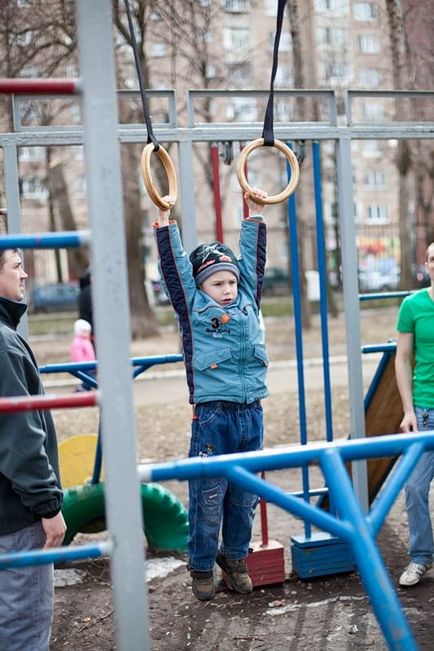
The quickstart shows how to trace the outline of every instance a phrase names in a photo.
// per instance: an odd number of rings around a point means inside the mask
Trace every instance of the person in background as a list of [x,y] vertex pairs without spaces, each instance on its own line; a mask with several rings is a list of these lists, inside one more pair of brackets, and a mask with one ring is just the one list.
[[[161,275],[168,295],[177,315],[182,339],[184,359],[193,412],[189,457],[205,457],[258,450],[263,447],[263,414],[261,400],[268,395],[266,380],[268,360],[259,315],[266,255],[266,227],[262,215],[263,206],[260,201],[266,194],[254,189],[254,199],[245,194],[251,217],[242,220],[240,238],[240,258],[236,257],[229,247],[219,242],[199,245],[188,257],[182,245],[177,224],[169,221],[169,211],[160,210],[155,229]],[[204,601],[212,599],[215,594],[213,571],[216,562],[222,569],[229,587],[236,592],[247,594],[253,590],[246,562],[258,497],[221,477],[189,480],[189,568],[192,579],[192,590],[197,599]],[[223,540],[219,548],[220,528]]]
[[[63,496],[60,480],[56,434],[50,411],[45,409],[2,413],[0,417],[0,553],[18,552],[56,547],[62,544],[66,529],[61,511]],[[6,651],[48,651],[53,613],[54,589],[53,563],[0,570],[0,649]],[[23,303],[26,274],[23,269],[19,250],[0,250],[0,397],[12,397],[40,395],[44,392],[35,358],[28,344],[17,332],[17,326],[28,306]]]
[[[96,358],[94,348],[91,339],[91,324],[87,321],[83,319],[77,319],[74,324],[74,334],[70,349],[70,358],[72,362],[78,362],[95,361]],[[92,387],[83,380],[82,390],[88,390]],[[96,374],[94,370],[87,370],[86,373],[94,378]]]
[[[430,278],[430,286],[420,290],[406,297],[400,306],[396,328],[398,332],[395,366],[396,378],[404,413],[401,425],[402,432],[415,432],[434,429],[434,241],[427,247],[425,266]],[[409,550],[410,562],[399,579],[399,584],[404,587],[416,585],[424,574],[431,568],[433,557],[433,535],[429,507],[429,491],[431,482],[434,476],[434,451],[425,451],[414,469],[405,487],[406,505],[409,529]]]
[[91,340],[95,349],[93,317],[93,309],[91,289],[92,278],[91,269],[89,266],[84,275],[79,280],[79,284],[80,290],[78,300],[78,305],[79,319],[83,319],[89,323],[91,327]]

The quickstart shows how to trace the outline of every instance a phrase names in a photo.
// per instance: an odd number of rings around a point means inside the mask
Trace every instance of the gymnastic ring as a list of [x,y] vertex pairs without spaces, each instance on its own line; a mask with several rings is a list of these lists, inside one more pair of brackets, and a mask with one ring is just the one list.
[[[156,151],[153,143],[149,143],[143,149],[141,157],[141,171],[143,180],[148,193],[151,199],[156,206],[164,210],[170,210],[176,201],[178,192],[177,187],[177,179],[175,169],[171,159],[167,151],[160,145]],[[150,162],[151,156],[154,151],[159,157],[165,170],[167,176],[169,189],[168,193],[174,200],[172,204],[164,200],[159,194],[154,183],[152,178]]]
[[290,166],[291,172],[291,178],[286,188],[278,194],[259,199],[253,194],[253,191],[247,180],[245,171],[246,161],[249,154],[255,149],[264,146],[264,138],[259,138],[246,145],[241,151],[237,168],[237,175],[238,181],[243,191],[247,192],[256,203],[264,205],[275,204],[281,203],[285,200],[293,193],[297,186],[299,179],[299,165],[296,157],[292,150],[284,143],[279,140],[274,140],[274,147],[282,152],[285,156]]

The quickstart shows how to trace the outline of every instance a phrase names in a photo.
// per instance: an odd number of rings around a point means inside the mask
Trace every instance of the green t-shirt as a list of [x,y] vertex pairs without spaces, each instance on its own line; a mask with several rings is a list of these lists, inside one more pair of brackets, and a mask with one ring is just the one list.
[[415,406],[426,408],[434,408],[434,302],[431,298],[427,289],[423,289],[406,297],[399,308],[396,329],[401,333],[412,333],[414,338],[415,365],[413,377],[413,402]]

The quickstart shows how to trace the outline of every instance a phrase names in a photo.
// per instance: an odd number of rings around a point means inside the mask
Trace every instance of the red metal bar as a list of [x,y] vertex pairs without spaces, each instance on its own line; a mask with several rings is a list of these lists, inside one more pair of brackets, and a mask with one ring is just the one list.
[[216,237],[217,241],[223,243],[223,231],[222,214],[221,197],[219,171],[219,153],[217,144],[213,143],[211,146],[211,158],[213,177],[214,201],[216,221],[215,226]]
[[72,95],[81,93],[81,88],[80,79],[64,79],[60,78],[44,79],[30,79],[25,78],[21,79],[0,79],[0,94],[53,94]]
[[0,413],[20,412],[24,411],[39,410],[58,408],[71,408],[93,406],[98,405],[99,392],[90,391],[81,393],[52,396],[43,395],[41,396],[25,396],[0,398]]
[[[261,536],[262,546],[266,547],[269,543],[268,525],[267,514],[267,508],[265,500],[262,498],[260,498],[260,505],[261,527]],[[261,478],[265,481],[265,473],[264,470],[261,474]]]

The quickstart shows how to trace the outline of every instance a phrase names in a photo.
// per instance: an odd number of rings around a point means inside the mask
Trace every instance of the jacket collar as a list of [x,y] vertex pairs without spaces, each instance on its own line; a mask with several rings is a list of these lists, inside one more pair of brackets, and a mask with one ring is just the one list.
[[27,309],[27,305],[25,303],[13,301],[0,296],[0,318],[8,325],[16,329],[17,326]]

